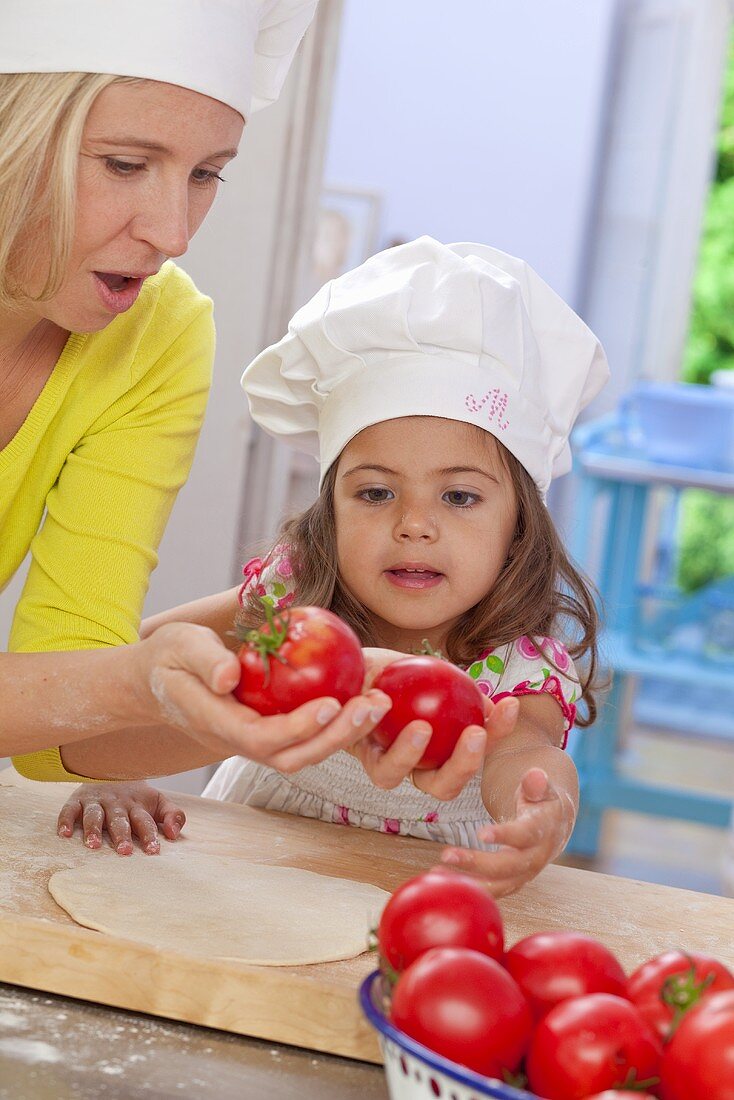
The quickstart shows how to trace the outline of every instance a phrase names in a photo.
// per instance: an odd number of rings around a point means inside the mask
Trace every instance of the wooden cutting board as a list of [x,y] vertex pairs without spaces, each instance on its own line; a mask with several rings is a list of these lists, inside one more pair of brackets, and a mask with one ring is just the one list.
[[[71,786],[59,784],[34,784],[6,775],[0,777],[0,981],[368,1061],[381,1060],[375,1036],[362,1017],[357,1001],[357,985],[374,966],[374,956],[301,967],[260,967],[160,950],[80,927],[53,901],[46,888],[52,872],[86,862],[121,859],[109,848],[90,854],[76,837],[73,842],[55,836],[55,815]],[[674,946],[710,952],[734,967],[734,901],[567,868],[549,867],[520,893],[501,902],[508,944],[535,930],[573,928],[598,936],[617,953],[627,969],[658,951]],[[401,838],[188,796],[177,796],[189,816],[184,837],[176,843],[192,850],[287,866],[373,883],[388,890],[435,863],[440,848],[430,842]],[[165,841],[161,857],[145,857],[137,850],[132,859],[166,858]]]

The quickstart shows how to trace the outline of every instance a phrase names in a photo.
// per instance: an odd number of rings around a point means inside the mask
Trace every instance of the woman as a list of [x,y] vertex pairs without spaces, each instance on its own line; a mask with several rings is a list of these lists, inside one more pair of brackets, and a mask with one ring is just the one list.
[[[201,764],[236,752],[289,769],[316,760],[355,739],[347,714],[328,726],[337,702],[320,700],[285,718],[263,719],[237,704],[229,695],[239,676],[238,662],[211,630],[191,624],[171,624],[136,642],[148,578],[173,500],[189,470],[206,401],[213,355],[211,304],[169,259],[183,254],[211,206],[223,168],[236,152],[248,113],[276,98],[316,0],[174,0],[130,0],[120,7],[91,0],[5,0],[0,10],[0,468],[0,586],[4,586],[31,549],[31,569],[12,624],[9,652],[0,654],[0,756],[12,754],[18,770],[33,778],[67,780],[93,775],[124,778],[135,774],[136,745],[159,738],[170,747],[172,766],[180,745]],[[155,849],[155,818],[174,836],[183,817],[147,786],[133,794],[133,827],[149,849]],[[106,769],[78,771],[65,767],[64,753],[92,738],[104,741]]]

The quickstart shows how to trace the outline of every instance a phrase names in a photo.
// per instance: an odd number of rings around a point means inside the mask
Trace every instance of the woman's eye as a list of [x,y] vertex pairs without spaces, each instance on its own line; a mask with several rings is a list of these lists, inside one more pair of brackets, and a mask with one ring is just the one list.
[[476,503],[479,499],[477,495],[464,490],[450,490],[445,493],[443,499],[453,506],[460,507],[469,507]]
[[363,490],[359,493],[360,497],[370,503],[381,503],[392,498],[392,494],[388,489],[374,487]]
[[220,175],[218,171],[206,169],[195,169],[192,173],[192,178],[195,183],[200,186],[215,185],[219,182],[225,182],[225,178]]
[[136,172],[144,169],[146,164],[135,162],[128,162],[109,157],[104,158],[106,167],[115,174],[122,176],[131,176]]

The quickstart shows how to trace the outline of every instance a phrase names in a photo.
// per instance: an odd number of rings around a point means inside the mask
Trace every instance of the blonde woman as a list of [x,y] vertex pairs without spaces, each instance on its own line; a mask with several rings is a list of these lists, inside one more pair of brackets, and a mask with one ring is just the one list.
[[[0,653],[0,755],[13,755],[16,769],[33,779],[124,778],[141,774],[135,766],[141,744],[161,743],[171,773],[239,752],[287,769],[320,759],[356,736],[348,712],[333,723],[337,701],[318,701],[285,718],[262,719],[231,699],[239,664],[213,631],[193,624],[171,624],[137,642],[143,599],[170,508],[188,473],[206,404],[214,347],[212,305],[170,259],[181,256],[212,205],[224,168],[235,155],[249,112],[275,99],[316,0],[251,0],[203,5],[194,0],[131,0],[121,8],[91,0],[3,0],[0,20],[0,589],[31,551],[29,575],[14,616],[7,652]],[[146,851],[157,850],[156,820],[173,839],[182,825],[182,813],[145,784],[79,796],[77,807],[93,847],[106,823],[119,852],[131,851],[130,823]]]

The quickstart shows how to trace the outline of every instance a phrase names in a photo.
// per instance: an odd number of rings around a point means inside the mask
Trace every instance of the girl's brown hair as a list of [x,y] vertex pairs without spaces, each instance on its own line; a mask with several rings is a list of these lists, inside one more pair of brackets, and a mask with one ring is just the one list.
[[[500,444],[498,450],[511,478],[517,504],[517,524],[507,558],[493,589],[464,614],[449,634],[443,648],[448,659],[465,668],[486,648],[503,646],[525,635],[535,639],[557,634],[568,641],[569,653],[576,663],[587,715],[576,718],[578,726],[590,726],[596,718],[597,638],[599,622],[592,586],[573,565],[531,476],[514,456]],[[311,507],[282,526],[277,545],[287,547],[294,575],[296,603],[327,607],[351,625],[364,646],[379,645],[369,611],[355,600],[343,583],[338,568],[334,497],[338,459],[326,474],[319,497]],[[262,604],[251,593],[245,602],[243,620],[247,627],[263,620]],[[552,655],[544,654],[549,663],[555,667]]]

